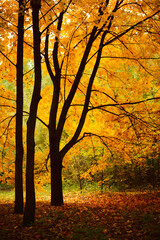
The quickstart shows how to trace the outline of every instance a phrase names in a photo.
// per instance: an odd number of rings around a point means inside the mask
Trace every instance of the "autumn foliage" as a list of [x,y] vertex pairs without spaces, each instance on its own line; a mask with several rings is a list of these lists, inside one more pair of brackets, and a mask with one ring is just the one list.
[[[23,123],[21,154],[23,154],[23,185],[33,186],[32,190],[34,193],[34,180],[36,191],[51,183],[51,205],[63,205],[62,181],[65,186],[78,185],[81,190],[88,184],[98,186],[102,193],[109,189],[119,190],[138,189],[157,189],[160,185],[160,92],[159,85],[160,62],[159,21],[160,5],[159,1],[143,0],[104,0],[100,1],[96,0],[79,1],[75,0],[46,1],[15,1],[3,0],[0,4],[0,114],[0,182],[1,186],[15,185],[15,164],[18,151],[16,147],[18,107],[17,89],[18,75],[21,70],[23,83]],[[23,64],[18,63],[18,48],[20,32],[19,17],[24,17],[24,39],[21,39],[23,54]],[[33,184],[29,184],[28,176],[26,181],[24,175],[28,175],[32,172],[31,180]],[[26,186],[27,195],[32,191]]]

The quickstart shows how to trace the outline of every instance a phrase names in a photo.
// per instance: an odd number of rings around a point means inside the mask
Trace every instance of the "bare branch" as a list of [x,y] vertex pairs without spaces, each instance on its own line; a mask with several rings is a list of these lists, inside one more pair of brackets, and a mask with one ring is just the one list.
[[4,136],[6,132],[6,130],[7,132],[9,127],[11,123],[11,122],[16,115],[15,113],[14,115],[10,116],[10,119],[7,125],[7,126],[4,131],[1,135],[0,137],[1,139],[3,135]]
[[0,95],[0,98],[3,98],[10,101],[15,101],[16,103],[16,100],[14,99],[8,98]]
[[156,58],[152,57],[144,57],[136,58],[132,57],[134,58],[130,57],[125,57],[111,56],[103,56],[100,58],[109,58],[113,59],[111,58],[116,59],[122,59],[133,60],[137,60],[135,61],[140,60],[159,60],[160,58],[160,57]]
[[[45,123],[42,119],[37,116],[36,118],[46,127],[48,128],[48,124]],[[16,107],[8,105],[3,104],[5,105],[0,105],[0,107],[3,107],[12,108],[16,110]],[[29,112],[28,112],[24,110],[23,113],[27,113],[25,114],[29,115]]]
[[[105,43],[104,44],[102,47],[102,48],[112,43],[120,38],[133,29],[144,22],[150,19],[156,15],[160,12],[160,10],[157,11],[150,16],[149,16],[133,25],[122,32],[118,34],[109,40]],[[99,50],[100,52],[100,49],[99,49],[88,59],[87,63],[96,55]]]
[[0,52],[12,65],[16,67],[16,64],[11,61],[0,49]]
[[119,103],[109,104],[100,105],[95,107],[93,107],[89,109],[88,110],[88,111],[96,109],[101,109],[99,108],[114,106],[114,107],[118,106],[129,105],[133,105],[146,102],[149,101],[155,100],[159,100],[160,98],[160,97],[152,97],[154,98],[149,98],[147,99],[134,102]]
[[0,17],[1,19],[6,22],[10,24],[16,28],[17,28],[17,26],[13,24],[13,23],[6,19],[1,16]]

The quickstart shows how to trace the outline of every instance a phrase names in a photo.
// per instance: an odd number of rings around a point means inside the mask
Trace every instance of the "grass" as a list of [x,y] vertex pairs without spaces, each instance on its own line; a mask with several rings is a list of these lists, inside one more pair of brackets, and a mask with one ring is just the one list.
[[115,240],[119,239],[126,240],[134,240],[138,239],[147,240],[160,240],[160,191],[150,192],[136,192],[128,193],[108,192],[101,194],[98,192],[86,192],[80,193],[80,191],[64,191],[64,206],[58,207],[50,206],[50,190],[48,186],[47,188],[37,191],[36,198],[37,199],[36,208],[35,224],[28,228],[22,227],[22,222],[23,216],[19,215],[13,214],[14,204],[14,191],[0,191],[0,239],[21,239],[25,240],[32,239],[49,239],[80,240],[95,240]]

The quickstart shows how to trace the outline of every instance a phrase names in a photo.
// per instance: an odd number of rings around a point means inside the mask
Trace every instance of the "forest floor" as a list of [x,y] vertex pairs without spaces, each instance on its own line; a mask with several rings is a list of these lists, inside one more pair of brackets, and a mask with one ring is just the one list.
[[14,206],[12,198],[5,199],[2,195],[0,202],[0,239],[14,240],[23,239],[23,240],[36,239],[42,239],[46,240],[51,239],[55,240],[60,239],[69,240],[115,240],[119,239],[126,240],[136,239],[151,240],[160,240],[160,191],[148,192],[117,193],[113,192],[101,194],[99,193],[65,193],[64,198],[65,202],[63,206],[59,207],[50,206],[49,197],[48,198],[44,196],[43,198],[38,197],[36,207],[36,217],[35,224],[30,227],[22,227],[22,215],[13,214]]

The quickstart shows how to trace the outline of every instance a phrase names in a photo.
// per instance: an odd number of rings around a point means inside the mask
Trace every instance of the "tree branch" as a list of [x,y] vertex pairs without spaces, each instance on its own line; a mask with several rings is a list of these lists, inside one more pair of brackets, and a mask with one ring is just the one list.
[[[49,127],[48,124],[45,123],[42,119],[37,116],[36,118],[46,127],[48,128]],[[16,110],[16,107],[8,105],[0,105],[0,107],[3,107],[12,108]],[[29,112],[28,112],[24,110],[23,113],[27,113],[25,114],[29,115]]]
[[[111,39],[106,42],[102,47],[102,48],[112,43],[120,38],[127,33],[133,29],[137,26],[150,19],[156,15],[160,12],[160,10],[157,11],[150,16],[149,16],[133,25],[121,33],[118,34]],[[99,49],[88,59],[87,63],[96,55],[99,50],[100,52],[100,49]]]
[[15,65],[4,53],[0,50],[0,52],[12,65],[16,67],[16,63]]
[[[129,105],[133,105],[143,103],[149,101],[155,100],[159,100],[160,98],[160,97],[152,97],[154,98],[149,98],[147,99],[134,102],[119,103],[109,104],[100,105],[95,107],[90,107],[92,108],[88,109],[88,111],[96,109],[99,109],[103,107],[107,107],[114,106],[114,107],[118,106]],[[113,98],[112,99],[113,101]]]

